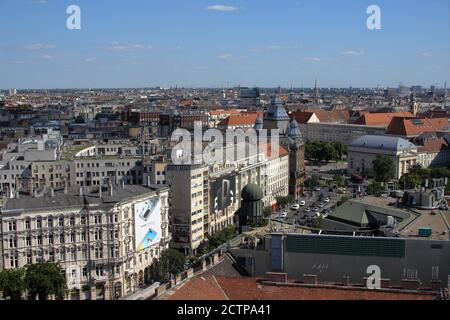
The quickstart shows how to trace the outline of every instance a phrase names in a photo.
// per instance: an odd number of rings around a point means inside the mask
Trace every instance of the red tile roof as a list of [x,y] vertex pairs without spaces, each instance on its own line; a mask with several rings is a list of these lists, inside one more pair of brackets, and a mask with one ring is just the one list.
[[175,292],[164,298],[170,300],[274,300],[432,300],[434,295],[427,293],[410,293],[395,291],[381,291],[367,290],[362,288],[340,287],[326,287],[322,286],[312,287],[302,286],[293,284],[289,285],[284,285],[261,283],[259,279],[250,277],[206,276],[208,277],[197,277],[190,280],[183,286],[175,290]]
[[391,113],[367,113],[363,114],[360,118],[355,121],[354,124],[366,125],[373,126],[388,126],[391,121],[394,117],[414,117],[412,113],[408,112],[395,112]]
[[251,126],[255,124],[259,116],[262,119],[264,115],[263,112],[245,112],[237,115],[233,114],[228,117],[220,122],[218,126],[229,128],[227,127]]
[[308,123],[308,122],[314,114],[314,112],[299,111],[291,113],[291,117],[295,119],[299,124],[304,124]]
[[396,135],[400,136],[409,137],[414,137],[418,136],[423,133],[430,132],[437,132],[441,131],[445,128],[450,126],[450,122],[448,118],[435,118],[431,119],[423,118],[408,118],[394,117],[391,121],[387,129],[386,134]]
[[445,139],[435,139],[431,140],[426,140],[422,142],[423,144],[422,146],[418,146],[418,152],[437,152],[444,149],[448,149],[449,147]]

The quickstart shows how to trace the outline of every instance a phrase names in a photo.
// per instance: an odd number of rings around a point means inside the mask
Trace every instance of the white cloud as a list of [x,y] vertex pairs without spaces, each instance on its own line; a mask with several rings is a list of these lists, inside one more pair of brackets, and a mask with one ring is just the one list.
[[306,57],[302,60],[307,61],[320,62],[321,60],[320,58],[316,57]]
[[345,51],[341,53],[342,55],[359,56],[365,55],[365,52],[361,50],[362,51],[349,50],[347,51]]
[[434,57],[433,56],[432,52],[428,51],[422,53],[420,54],[424,57],[428,57],[426,58],[430,57]]
[[29,49],[32,50],[52,49],[55,49],[56,47],[56,45],[52,44],[34,43],[36,44],[32,44],[26,47]]
[[207,10],[213,11],[228,12],[239,10],[238,9],[238,8],[234,6],[220,5],[211,5],[213,6],[209,6],[208,5]]
[[217,58],[223,60],[229,60],[233,58],[233,55],[229,53],[223,53],[219,55],[218,54]]
[[90,62],[94,62],[98,59],[95,57],[89,57],[91,58],[87,58],[86,57],[85,62],[92,63]]
[[53,56],[48,54],[44,54],[46,55],[42,55],[41,58],[44,59],[48,60],[53,58]]
[[[141,44],[128,44],[130,45],[122,44],[118,43],[120,42],[114,41],[111,44],[111,46],[107,48],[108,50],[113,51],[122,51],[136,49],[145,49],[146,47],[145,45]],[[147,48],[151,49],[153,47],[149,46]]]
[[33,0],[32,3],[35,4],[46,4],[49,2],[46,0]]

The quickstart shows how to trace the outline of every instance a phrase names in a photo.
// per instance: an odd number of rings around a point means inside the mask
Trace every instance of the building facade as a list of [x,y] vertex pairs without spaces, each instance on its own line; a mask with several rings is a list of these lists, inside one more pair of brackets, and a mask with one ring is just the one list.
[[[52,261],[60,263],[70,292],[69,299],[79,299],[106,300],[117,299],[133,292],[141,285],[148,281],[152,264],[159,256],[162,250],[168,248],[170,237],[168,226],[168,187],[151,188],[136,186],[115,186],[111,183],[108,188],[96,189],[82,188],[78,191],[54,192],[38,197],[21,195],[5,202],[1,211],[1,227],[2,263],[5,269],[17,268],[41,261]],[[154,237],[151,242],[145,237],[147,232],[140,220],[143,210],[148,210],[145,217],[150,224]]]

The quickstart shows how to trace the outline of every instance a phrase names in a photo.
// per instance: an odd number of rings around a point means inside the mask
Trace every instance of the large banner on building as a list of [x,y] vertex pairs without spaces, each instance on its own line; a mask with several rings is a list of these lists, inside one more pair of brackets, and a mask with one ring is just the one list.
[[145,201],[141,202],[135,204],[134,210],[135,218],[135,231],[136,251],[140,251],[153,245],[160,242],[161,238],[162,231],[161,224],[161,202],[158,196]]
[[236,178],[234,174],[223,176],[211,181],[212,208],[212,212],[217,213],[221,211],[234,204],[236,200]]

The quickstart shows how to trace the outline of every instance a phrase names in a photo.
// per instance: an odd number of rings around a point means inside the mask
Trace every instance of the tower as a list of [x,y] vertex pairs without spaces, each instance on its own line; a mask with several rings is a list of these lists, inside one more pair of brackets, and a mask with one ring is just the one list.
[[271,104],[268,109],[264,117],[264,121],[263,128],[269,130],[278,129],[280,135],[285,135],[288,129],[290,119],[284,108],[283,102],[279,99],[278,94],[272,97]]
[[418,103],[416,101],[414,93],[415,92],[411,92],[409,99],[410,111],[414,116],[417,116],[419,107]]

